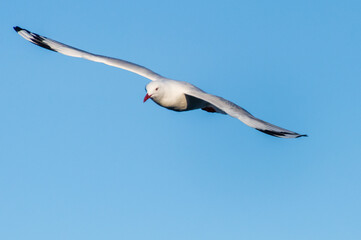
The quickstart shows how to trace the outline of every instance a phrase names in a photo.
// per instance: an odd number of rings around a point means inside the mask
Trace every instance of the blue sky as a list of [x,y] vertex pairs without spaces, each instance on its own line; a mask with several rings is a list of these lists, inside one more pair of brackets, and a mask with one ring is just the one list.
[[[1,111],[0,130],[0,211],[1,239],[227,239],[359,239],[361,235],[360,147],[361,1],[82,1],[28,1],[20,0],[0,2],[1,54],[0,107]],[[152,102],[142,103],[148,80],[130,72],[100,64],[65,56],[42,49],[25,41],[12,30],[15,25],[88,51],[124,59],[143,65],[167,77],[190,82],[204,90],[235,102],[259,118],[297,132],[310,134],[308,138],[292,139],[279,139],[258,132],[230,117],[198,111],[179,113],[161,108]]]

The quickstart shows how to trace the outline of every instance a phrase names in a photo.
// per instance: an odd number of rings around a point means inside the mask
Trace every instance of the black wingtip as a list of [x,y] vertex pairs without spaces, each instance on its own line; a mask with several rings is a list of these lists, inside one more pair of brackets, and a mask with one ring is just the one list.
[[56,51],[57,50],[53,49],[45,42],[46,38],[39,35],[35,33],[33,33],[25,29],[21,28],[17,26],[16,26],[14,27],[13,27],[16,32],[23,31],[25,31],[27,36],[25,38],[32,43],[44,48],[52,51]]
[[309,137],[307,136],[309,135],[305,134],[300,135],[296,133],[280,132],[269,130],[265,130],[256,128],[256,130],[260,131],[269,135],[282,138],[289,138],[289,136],[294,136],[294,138],[305,137]]
[[282,132],[273,131],[269,130],[260,129],[256,128],[256,130],[260,131],[266,134],[276,137],[280,137],[280,138],[284,137],[286,133]]
[[20,32],[19,31],[23,30],[23,29],[17,26],[13,27],[16,32]]

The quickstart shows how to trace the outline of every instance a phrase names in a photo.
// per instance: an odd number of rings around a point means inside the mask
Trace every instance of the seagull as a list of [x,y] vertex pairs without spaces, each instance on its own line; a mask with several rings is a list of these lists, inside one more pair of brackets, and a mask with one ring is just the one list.
[[195,86],[187,82],[169,79],[158,74],[140,65],[119,59],[91,53],[59,42],[37,34],[17,26],[13,28],[17,33],[30,42],[46,49],[60,53],[68,56],[82,58],[92,61],[106,64],[115,67],[127,70],[135,73],[151,80],[146,86],[146,94],[143,101],[144,102],[151,98],[157,104],[167,109],[179,112],[200,109],[210,112],[226,114],[239,120],[248,126],[272,136],[283,138],[291,138],[306,137],[306,134],[300,134],[274,125],[257,118],[241,107],[221,97],[215,95],[209,94]]

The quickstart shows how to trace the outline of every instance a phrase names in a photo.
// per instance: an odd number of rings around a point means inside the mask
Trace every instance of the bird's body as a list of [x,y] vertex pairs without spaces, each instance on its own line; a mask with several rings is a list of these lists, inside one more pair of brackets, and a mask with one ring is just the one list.
[[157,104],[170,110],[177,111],[186,111],[205,108],[210,107],[210,104],[200,99],[187,95],[186,93],[188,89],[193,89],[197,91],[203,91],[195,86],[187,82],[174,80],[170,79],[165,79],[154,82],[150,82],[146,87],[147,93],[151,93],[150,98]]
[[143,102],[150,98],[159,105],[170,110],[179,111],[187,111],[197,109],[201,109],[210,112],[215,112],[229,115],[240,120],[247,125],[267,134],[278,137],[285,138],[296,138],[308,135],[303,135],[271,124],[257,118],[244,109],[233,103],[220,97],[206,93],[197,87],[187,82],[174,80],[166,78],[142,66],[123,60],[104,56],[90,53],[61,43],[39,35],[18,27],[13,27],[19,34],[27,40],[41,47],[70,56],[84,58],[91,61],[100,62],[130,71],[152,80],[146,87],[147,93]]
[[[185,111],[190,110],[190,104],[187,100],[185,95],[182,82],[174,80],[165,79],[155,82],[150,82],[146,87],[147,92],[153,91],[156,92],[160,92],[160,94],[153,93],[150,97],[157,104],[170,110],[179,111]],[[152,88],[152,85],[156,85],[156,87]],[[153,90],[158,88],[158,91]],[[162,90],[166,89],[166,91]]]

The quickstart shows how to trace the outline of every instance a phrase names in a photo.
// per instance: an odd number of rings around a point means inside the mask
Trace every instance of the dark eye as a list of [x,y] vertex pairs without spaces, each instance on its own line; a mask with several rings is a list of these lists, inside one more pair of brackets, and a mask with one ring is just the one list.
[[155,90],[157,91],[159,89],[158,86]]

